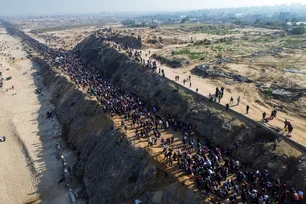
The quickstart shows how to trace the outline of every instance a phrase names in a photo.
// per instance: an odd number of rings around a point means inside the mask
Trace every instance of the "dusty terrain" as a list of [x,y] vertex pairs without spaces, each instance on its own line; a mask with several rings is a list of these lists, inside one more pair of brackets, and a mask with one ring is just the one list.
[[53,48],[61,48],[66,50],[70,50],[74,48],[77,44],[91,34],[92,31],[97,30],[97,26],[90,26],[86,27],[87,26],[79,28],[66,29],[62,31],[61,30],[57,31],[52,31],[40,33],[34,33],[28,32],[27,34],[45,44]]
[[81,41],[94,31],[107,27],[115,27],[120,26],[119,20],[104,18],[97,16],[45,16],[43,17],[15,18],[10,21],[19,28],[30,36],[47,45],[53,48],[60,48],[66,50],[70,50],[74,47]]
[[[5,78],[11,76],[11,80],[4,80],[3,86],[0,90],[0,102],[1,106],[0,113],[0,135],[6,136],[6,141],[0,143],[0,149],[1,161],[0,170],[1,174],[0,179],[0,203],[12,204],[33,202],[34,203],[68,203],[70,202],[64,182],[57,184],[62,177],[63,170],[61,162],[58,158],[56,143],[60,141],[58,137],[60,126],[55,119],[46,119],[46,112],[55,109],[49,102],[50,96],[40,82],[39,68],[33,64],[26,57],[26,53],[22,50],[22,46],[20,41],[6,34],[5,29],[1,28],[0,33],[1,54],[0,59],[2,77]],[[36,95],[34,91],[38,88],[42,88],[42,95]],[[14,56],[15,60],[9,58]],[[35,67],[34,71],[31,67]],[[13,85],[15,89],[11,89]]]
[[[74,172],[85,182],[87,194],[91,203],[99,203],[132,201],[141,195],[140,199],[147,203],[195,203],[195,199],[201,199],[200,193],[194,184],[194,179],[190,179],[187,175],[179,171],[177,166],[168,162],[164,158],[160,144],[152,147],[148,147],[146,138],[136,139],[134,127],[129,128],[125,132],[120,125],[122,117],[117,117],[110,118],[101,113],[101,108],[90,95],[80,91],[56,69],[43,67],[42,72],[44,84],[52,93],[52,102],[56,108],[59,121],[63,124],[65,132],[64,136],[70,146],[78,152],[78,165],[74,166]],[[285,141],[281,141],[273,151],[272,148],[275,137],[270,134],[260,131],[262,129],[251,122],[247,122],[241,117],[236,118],[217,104],[208,102],[205,98],[194,93],[195,88],[200,88],[200,93],[206,96],[210,93],[214,92],[215,86],[225,85],[226,80],[214,79],[203,79],[195,75],[191,76],[192,85],[188,91],[189,81],[185,87],[181,87],[182,79],[188,78],[193,67],[202,60],[198,59],[189,59],[190,55],[196,58],[200,55],[181,52],[174,54],[183,55],[188,60],[192,66],[185,66],[175,69],[158,64],[159,68],[164,69],[169,80],[147,70],[134,60],[129,58],[123,50],[107,49],[101,53],[91,51],[101,44],[101,38],[93,35],[79,46],[82,60],[87,65],[106,75],[112,83],[136,94],[143,99],[158,105],[163,113],[169,113],[184,121],[190,122],[195,125],[197,133],[203,138],[207,138],[222,146],[231,147],[237,139],[242,144],[241,149],[233,156],[240,160],[249,161],[251,169],[261,169],[268,168],[275,178],[279,177],[288,184],[302,189],[304,187],[305,157],[303,153],[293,148]],[[163,138],[174,137],[173,149],[186,148],[182,143],[182,135],[178,132],[170,131],[162,131]],[[153,54],[162,54],[161,49],[157,49],[154,45],[144,44],[142,58],[146,60]],[[168,49],[180,48],[190,45],[190,42],[175,45],[170,39]],[[229,93],[234,94],[231,87],[226,87],[225,98],[222,99],[221,103],[230,98]],[[243,114],[247,96],[242,96],[242,102],[238,107]],[[176,74],[180,76],[179,85],[171,81]],[[230,83],[241,92],[240,83]],[[254,104],[249,115],[257,121],[256,116],[253,112]],[[254,90],[251,84],[243,84],[247,89]],[[97,59],[101,60],[101,54],[107,59],[97,64]],[[132,38],[126,38],[128,44]],[[258,96],[248,95],[250,98]],[[277,119],[283,116],[279,114]]]
[[[110,137],[105,138],[105,137],[97,142],[96,139],[91,138],[92,134],[101,135],[101,132],[108,135],[109,134],[104,132],[106,128],[99,129],[98,124],[108,125],[104,121],[100,122],[95,116],[85,116],[90,118],[84,125],[86,129],[90,129],[90,133],[85,133],[85,130],[79,131],[77,127],[73,127],[68,137],[69,137],[70,142],[74,143],[81,152],[81,160],[88,161],[89,165],[85,165],[85,174],[84,179],[88,187],[88,191],[93,193],[92,198],[93,200],[99,198],[102,194],[109,196],[109,192],[107,189],[116,187],[116,185],[120,182],[125,185],[127,184],[123,181],[117,181],[111,184],[110,180],[114,175],[118,175],[118,172],[113,174],[110,170],[102,165],[107,163],[109,167],[113,167],[115,161],[111,161],[103,155],[99,157],[99,154],[110,154],[112,158],[118,158],[118,156],[123,156],[122,161],[130,157],[132,151],[128,145],[128,151],[125,150],[124,154],[121,154],[123,150],[119,147],[107,144],[113,144],[116,139],[120,141],[126,141],[114,134],[114,138]],[[179,52],[178,55],[188,55],[184,57],[191,62],[186,67],[185,63],[181,68],[175,69],[162,65],[158,63],[158,67],[165,70],[166,77],[174,81],[174,76],[179,75],[181,80],[178,83],[182,84],[182,79],[187,79],[189,75],[192,75],[191,79],[192,85],[190,88],[193,92],[196,88],[199,88],[199,93],[206,96],[210,93],[214,93],[215,87],[217,86],[221,87],[222,86],[226,87],[225,97],[221,100],[221,104],[224,104],[232,95],[235,99],[239,96],[241,96],[241,105],[230,107],[243,114],[245,114],[245,105],[248,104],[252,107],[248,116],[256,121],[260,121],[262,112],[263,110],[261,104],[256,100],[263,100],[258,90],[253,84],[231,83],[225,83],[229,80],[219,79],[202,78],[191,74],[191,70],[199,63],[205,60],[195,59],[190,59],[191,55],[185,52]],[[287,171],[291,160],[294,160],[294,165],[297,159],[304,160],[304,156],[301,152],[294,150],[286,143],[282,141],[274,153],[271,150],[272,143],[246,143],[247,146],[243,147],[244,155],[242,151],[238,154],[245,159],[253,158],[254,163],[251,167],[258,168],[265,168],[261,165],[265,165],[267,161],[272,161],[267,163],[274,172],[287,180],[294,183],[296,178],[292,179],[292,175],[296,175],[301,173],[301,169],[297,169],[291,176]],[[174,176],[173,179],[177,179],[182,183],[191,189],[195,189],[194,182],[185,175],[180,172],[176,168],[169,164],[164,160],[161,147],[157,146],[153,147],[146,147],[147,145],[146,139],[136,140],[133,129],[130,129],[126,132],[122,131],[132,142],[133,146],[144,148],[158,163],[155,164],[159,170],[166,172]],[[294,125],[294,131],[293,140],[303,144],[304,140],[302,133],[303,131],[302,127],[303,119],[299,118],[296,113],[293,117],[284,116],[283,112],[279,110],[277,118],[268,124],[271,124],[273,129],[282,128],[284,117],[289,118],[290,120]],[[185,46],[190,46],[191,42],[186,42],[190,36],[184,37],[186,38],[181,40],[182,44],[176,45],[177,39],[174,46],[172,40],[169,40],[169,44],[162,50],[149,43],[143,45],[142,59],[148,60],[151,55],[156,53],[160,55],[169,48],[168,55],[171,55],[171,51],[174,49],[181,49]],[[130,90],[136,89],[137,93],[148,98],[147,89],[141,91],[141,87],[134,87],[130,80],[133,76],[125,76],[128,74],[133,72],[127,72],[123,67],[119,68],[123,71],[118,75],[122,77],[120,83]],[[76,103],[75,98],[72,101],[65,97],[65,101],[59,99],[58,103],[60,104],[59,110],[63,110],[62,116],[69,115],[69,117],[75,119],[74,115],[79,115],[72,110],[67,111],[65,107],[69,107],[70,104]],[[233,63],[226,63],[231,68],[221,67],[225,70],[231,69],[233,70],[237,69],[239,73],[245,67],[245,71],[240,74],[244,75],[248,74],[247,67],[250,62],[247,58],[241,65],[236,61]],[[174,149],[183,147],[180,135],[170,131],[162,133],[165,138],[175,135]],[[161,185],[155,184],[150,186],[151,190],[155,192],[154,196],[158,201],[160,191],[155,191],[160,189],[165,183]],[[97,193],[97,188],[91,180],[101,179],[105,182],[102,187],[98,188],[98,192],[100,193],[99,189],[103,191],[100,196]],[[100,152],[92,157],[92,153],[88,158],[88,150],[92,144],[94,152]],[[122,118],[115,117],[114,120],[115,126],[119,128],[120,124],[119,124]],[[271,110],[271,106],[267,102],[267,105],[263,105],[265,111],[269,114]],[[64,93],[69,93],[70,89],[62,90],[61,85],[58,85],[57,90]],[[123,166],[121,176],[123,172],[130,176],[132,172],[131,172]],[[100,168],[103,173],[98,175],[97,176],[93,172]],[[134,66],[128,70],[136,71],[135,75],[139,74]],[[129,184],[122,189],[129,189],[134,185]],[[138,86],[142,86],[147,87],[143,80]],[[211,132],[212,134],[212,138],[220,133]],[[246,134],[242,140],[248,140],[248,135]],[[112,67],[107,67],[108,71],[112,73]],[[83,58],[91,59],[91,54]],[[74,108],[75,111],[83,114],[81,110],[77,110]],[[51,87],[56,85],[48,81]],[[174,104],[168,104],[168,105],[174,109]],[[238,126],[240,124],[230,124],[234,127]],[[235,135],[236,139],[241,139],[239,135]],[[136,157],[140,157],[140,155],[132,155],[132,158]],[[227,115],[222,110],[220,115]],[[186,82],[186,87],[188,88],[190,82]],[[110,65],[113,59],[108,58]],[[86,120],[76,118],[75,120],[85,121]],[[138,177],[142,178],[143,173],[140,169],[141,175]],[[74,126],[80,124],[80,122],[75,122]],[[114,153],[114,150],[118,150],[120,153]],[[145,172],[149,171],[147,166],[144,171]],[[153,79],[148,77],[146,82]],[[254,46],[252,51],[256,51],[256,47]],[[250,74],[249,78],[255,75],[254,74]],[[226,130],[227,134],[229,134],[230,130]],[[252,142],[257,141],[253,137]],[[262,155],[258,155],[258,152],[262,152]],[[68,120],[63,117],[62,121]],[[235,139],[231,138],[232,144]],[[99,150],[99,148],[103,149],[102,153]],[[304,162],[298,165],[303,166]],[[111,52],[108,56],[113,56]],[[198,58],[197,53],[194,58]],[[116,76],[111,76],[111,78],[116,78]],[[273,103],[278,103],[274,99]],[[162,178],[161,182],[166,182]],[[91,43],[87,45],[90,48]],[[255,68],[254,70],[255,74],[257,73]],[[271,75],[274,71],[270,71]],[[166,104],[170,101],[166,100]],[[157,183],[161,181],[157,179]],[[275,159],[275,154],[278,157]],[[197,39],[201,37],[198,35]],[[91,60],[88,64],[93,62]],[[205,37],[207,34],[203,34]],[[168,84],[166,86],[168,89]],[[107,142],[102,141],[107,140]],[[125,143],[121,145],[126,145]]]
[[[304,134],[306,130],[304,125],[306,114],[305,89],[306,85],[305,74],[297,73],[291,73],[283,70],[286,69],[302,72],[306,70],[304,63],[306,59],[304,56],[305,51],[304,44],[306,36],[288,36],[282,31],[250,28],[226,30],[221,34],[217,34],[218,29],[212,29],[212,31],[194,31],[195,28],[167,27],[153,29],[147,28],[131,29],[119,28],[111,32],[122,35],[136,37],[141,36],[142,48],[142,59],[146,60],[150,59],[153,60],[158,59],[158,68],[163,69],[168,79],[175,80],[175,76],[180,76],[180,80],[177,83],[183,84],[183,80],[186,79],[186,87],[195,91],[197,88],[199,93],[208,97],[209,93],[214,94],[216,87],[225,87],[225,94],[220,103],[224,105],[230,102],[230,98],[233,97],[234,101],[230,108],[246,115],[246,105],[250,105],[250,110],[247,116],[256,121],[262,123],[262,113],[266,112],[266,118],[270,116],[272,110],[276,109],[278,112],[276,119],[263,124],[283,134],[284,120],[287,119],[293,124],[294,130],[291,139],[306,146],[306,138]],[[231,73],[236,75],[240,75],[252,81],[252,83],[243,83],[229,78],[207,75],[203,72],[196,69],[195,67],[204,64],[209,66],[211,71],[218,70],[224,73]],[[179,67],[173,68],[170,63],[175,62],[180,62]],[[241,99],[240,105],[236,105],[239,95]],[[188,79],[192,75],[191,86]],[[288,95],[281,95],[286,91],[290,94]],[[167,63],[161,59],[170,60]]]

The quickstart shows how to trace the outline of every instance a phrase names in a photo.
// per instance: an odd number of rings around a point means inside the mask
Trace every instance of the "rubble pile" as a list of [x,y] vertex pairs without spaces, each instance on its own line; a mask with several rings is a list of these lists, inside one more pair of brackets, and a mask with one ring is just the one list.
[[195,74],[208,77],[218,77],[231,79],[234,81],[245,83],[252,83],[253,81],[243,76],[229,72],[225,72],[220,69],[216,67],[215,67],[212,69],[210,69],[210,65],[206,64],[201,64],[203,65],[196,66],[193,70],[192,72]]
[[282,87],[276,84],[258,82],[256,85],[263,93],[268,94],[273,96],[273,98],[293,98],[301,96],[305,90],[301,89],[291,89]]
[[262,57],[267,55],[271,55],[273,56],[278,55],[284,51],[284,49],[282,48],[277,48],[273,49],[264,51],[256,51],[251,54],[252,55],[245,56],[246,58],[253,57]]

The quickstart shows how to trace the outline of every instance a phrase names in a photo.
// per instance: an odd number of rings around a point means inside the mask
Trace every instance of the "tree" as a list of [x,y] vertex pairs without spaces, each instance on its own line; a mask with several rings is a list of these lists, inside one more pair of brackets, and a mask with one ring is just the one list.
[[260,19],[256,19],[254,23],[256,25],[260,24],[261,23]]
[[300,26],[293,28],[292,33],[294,35],[300,35],[305,34],[306,30],[304,26]]
[[122,24],[128,26],[135,26],[136,24],[135,20],[128,20],[130,19],[122,21]]
[[268,26],[275,26],[275,22],[273,21],[267,21],[265,24]]
[[146,27],[147,26],[146,22],[143,21],[140,26],[142,27]]
[[187,16],[181,20],[181,23],[184,23],[190,20],[189,16]]

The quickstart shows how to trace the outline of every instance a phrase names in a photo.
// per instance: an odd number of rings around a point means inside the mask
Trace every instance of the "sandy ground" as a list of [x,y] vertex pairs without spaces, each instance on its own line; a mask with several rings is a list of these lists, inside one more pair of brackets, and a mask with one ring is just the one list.
[[[55,120],[48,120],[40,115],[55,108],[49,103],[50,96],[40,84],[40,77],[35,74],[36,70],[32,70],[33,65],[30,60],[25,58],[25,52],[15,47],[22,47],[20,41],[7,35],[4,29],[0,28],[0,42],[2,50],[2,54],[0,58],[0,70],[4,79],[5,78],[12,75],[12,80],[4,80],[3,88],[0,88],[0,102],[1,106],[0,113],[0,135],[6,135],[6,141],[0,144],[0,153],[1,157],[0,172],[0,203],[6,204],[29,203],[70,203],[67,191],[64,183],[58,184],[58,182],[62,177],[63,170],[61,166],[61,162],[57,157],[57,153],[56,144],[58,140],[55,136],[60,129],[59,123]],[[42,89],[43,96],[39,96],[34,93],[37,85]],[[9,53],[17,59],[13,62],[3,55]],[[14,85],[14,89],[6,91],[6,89],[10,89]],[[8,47],[4,51],[3,47]]]
[[69,29],[61,31],[53,31],[36,34],[31,33],[27,31],[27,34],[40,42],[45,44],[53,48],[61,48],[66,50],[70,50],[74,48],[76,45],[87,37],[93,32],[91,31],[97,30],[97,27],[93,26],[88,26],[90,27],[85,27],[79,28]]
[[[175,76],[179,75],[181,80],[176,83],[183,84],[183,79],[187,79],[191,75],[191,87],[189,82],[186,82],[185,86],[190,89],[194,91],[198,88],[198,93],[207,97],[211,94],[215,94],[216,87],[225,87],[225,93],[220,103],[224,105],[230,102],[230,98],[233,97],[235,102],[229,107],[232,109],[247,116],[248,117],[256,121],[261,121],[263,112],[267,113],[268,118],[273,108],[267,104],[256,103],[256,100],[261,99],[257,92],[254,88],[252,84],[245,84],[241,83],[230,85],[225,84],[224,80],[214,80],[202,78],[191,74],[190,69],[175,69],[167,67],[168,66],[158,64],[158,67],[165,70],[165,76],[171,80],[175,81]],[[284,120],[287,119],[292,123],[294,128],[291,139],[305,146],[306,146],[306,134],[305,136],[306,126],[305,128],[306,121],[304,118],[297,116],[293,113],[289,115],[282,112],[278,110],[277,117],[265,125],[273,129],[282,129],[284,126]],[[246,114],[246,105],[250,105],[250,109],[248,114]],[[237,99],[240,95],[241,99],[239,106],[237,104]],[[152,55],[159,50],[151,50],[150,50]],[[143,55],[142,57],[147,60],[149,59]]]

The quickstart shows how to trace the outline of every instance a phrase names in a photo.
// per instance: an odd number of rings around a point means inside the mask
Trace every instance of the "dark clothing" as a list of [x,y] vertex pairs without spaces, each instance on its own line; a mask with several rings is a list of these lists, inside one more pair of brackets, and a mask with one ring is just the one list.
[[264,120],[266,116],[266,115],[265,111],[262,115],[263,116],[262,119]]

